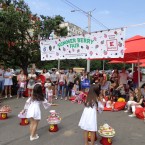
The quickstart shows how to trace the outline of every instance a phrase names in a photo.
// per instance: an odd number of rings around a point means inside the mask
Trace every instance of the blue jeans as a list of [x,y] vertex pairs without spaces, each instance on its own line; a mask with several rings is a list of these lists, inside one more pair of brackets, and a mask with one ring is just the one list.
[[3,91],[4,89],[4,80],[0,80],[0,91]]
[[67,96],[71,97],[72,91],[74,84],[75,83],[68,83],[70,84],[66,85],[66,96]]
[[133,85],[134,89],[139,87],[138,84],[139,83],[133,83]]
[[24,88],[19,87],[17,91],[17,96],[22,97],[23,97],[23,94],[25,90],[24,89]]
[[58,96],[65,97],[64,91],[65,87],[65,85],[62,86],[58,85]]

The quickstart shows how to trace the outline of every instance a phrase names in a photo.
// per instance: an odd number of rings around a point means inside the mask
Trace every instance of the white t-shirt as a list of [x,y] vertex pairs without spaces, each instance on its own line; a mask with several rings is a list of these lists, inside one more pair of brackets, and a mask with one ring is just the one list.
[[106,104],[106,108],[111,108],[111,101],[107,101]]
[[63,74],[60,74],[59,78],[59,82],[64,82],[65,84],[65,76],[67,75]]
[[50,76],[50,78],[52,82],[56,82],[58,79],[58,75],[56,73],[52,73]]
[[50,77],[50,73],[49,72],[42,74],[44,75],[46,79]]
[[127,80],[128,74],[126,73],[121,73],[119,74],[120,78],[120,84],[127,84]]
[[69,73],[67,74],[68,82],[70,82],[74,83],[75,74],[73,73]]

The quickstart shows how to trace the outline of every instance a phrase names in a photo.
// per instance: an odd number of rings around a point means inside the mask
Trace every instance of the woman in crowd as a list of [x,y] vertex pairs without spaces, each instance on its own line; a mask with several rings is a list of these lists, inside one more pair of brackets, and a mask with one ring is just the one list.
[[46,79],[50,77],[49,71],[48,73],[46,69],[43,69],[42,72],[42,74],[45,78]]
[[99,74],[100,76],[99,70],[96,70],[95,74],[92,76],[93,82],[94,83],[98,83],[99,81]]
[[[135,94],[133,93],[135,92],[130,92],[129,95],[129,101],[128,101],[126,106],[127,108],[127,110],[123,112],[130,112],[131,110],[131,104],[133,103],[137,103],[137,98]],[[137,93],[137,90],[136,91]]]
[[69,70],[69,71],[67,75],[66,76],[67,83],[66,86],[66,96],[65,100],[67,100],[67,96],[70,97],[71,97],[72,87],[73,89],[75,77],[75,73],[74,73],[72,68],[70,69]]
[[141,94],[145,99],[145,83],[144,83],[141,88]]
[[145,107],[145,98],[143,96],[138,103],[136,102],[131,104],[132,112],[134,112],[130,115],[128,116],[131,117],[135,117],[136,115],[135,114],[136,108],[144,107],[143,108]]
[[19,75],[17,77],[18,85],[17,96],[17,100],[19,97],[23,97],[23,94],[26,87],[26,78],[27,80],[25,73],[24,75],[24,71],[22,70],[21,70]]
[[128,79],[128,73],[127,73],[125,68],[122,68],[122,70],[119,74],[119,84],[122,84],[126,87]]
[[110,81],[114,81],[114,82],[118,83],[119,77],[119,73],[117,69],[113,69],[115,70],[113,71],[111,76]]
[[[61,96],[60,99],[61,97],[61,101],[65,96],[65,91],[64,93],[65,89],[66,81],[66,76],[64,72],[64,69],[61,69],[60,73],[58,77],[58,96]],[[57,97],[54,99],[59,99]]]
[[113,96],[118,93],[118,90],[115,90],[118,88],[118,84],[115,82],[113,80],[109,87],[109,91],[110,93],[109,92],[110,96],[114,95]]
[[52,84],[52,88],[54,93],[55,98],[57,98],[57,94],[58,84],[58,79],[59,75],[56,73],[56,69],[52,69],[52,73],[50,75],[50,79]]
[[11,92],[11,87],[13,84],[12,77],[13,79],[13,74],[10,70],[10,68],[9,68],[5,71],[4,76],[4,80],[5,94],[5,98],[8,98],[8,91],[9,93],[9,97],[11,98],[12,97]]
[[32,68],[30,74],[28,74],[28,86],[27,84],[28,92],[28,97],[31,97],[32,95],[32,91],[34,87],[36,81],[36,77],[37,77],[35,73],[35,70],[33,69]]
[[102,74],[104,76],[100,77],[103,79],[100,80],[101,86],[101,93],[104,95],[102,96],[106,96],[106,91],[109,90],[110,84],[109,80],[108,82],[107,80],[107,76],[104,70],[103,69]]

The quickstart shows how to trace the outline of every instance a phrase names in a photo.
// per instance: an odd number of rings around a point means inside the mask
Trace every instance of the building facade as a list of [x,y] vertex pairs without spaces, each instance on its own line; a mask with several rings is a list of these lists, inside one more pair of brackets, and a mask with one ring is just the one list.
[[78,26],[76,26],[76,25],[69,22],[65,22],[61,24],[60,23],[60,28],[67,27],[68,35],[67,36],[81,35],[86,33],[88,32],[84,30]]

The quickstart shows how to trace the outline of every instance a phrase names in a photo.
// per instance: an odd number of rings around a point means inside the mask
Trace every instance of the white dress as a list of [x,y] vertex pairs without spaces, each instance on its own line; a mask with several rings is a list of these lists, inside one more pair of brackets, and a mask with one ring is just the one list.
[[8,78],[4,78],[4,86],[9,86],[13,85],[12,78],[13,75],[12,72],[7,72],[7,70],[4,74],[4,77],[10,77]]
[[44,108],[47,109],[52,105],[46,101],[48,100],[40,101],[32,100],[30,97],[26,102],[24,109],[28,110],[27,111],[26,118],[34,118],[36,120],[41,120],[41,114],[40,105],[43,104]]
[[88,131],[97,131],[97,110],[95,105],[94,104],[93,108],[89,107],[85,107],[81,117],[80,121],[78,125],[79,125],[81,129]]

